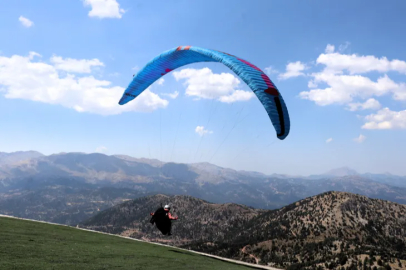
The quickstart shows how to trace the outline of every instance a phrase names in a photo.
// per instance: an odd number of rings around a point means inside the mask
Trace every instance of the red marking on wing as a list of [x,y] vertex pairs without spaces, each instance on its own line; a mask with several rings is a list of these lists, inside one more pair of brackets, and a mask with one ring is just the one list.
[[249,62],[239,58],[237,58],[237,59],[251,67],[261,72],[263,71],[254,65],[250,63]]
[[230,54],[225,52],[219,51],[220,52],[227,55],[235,57],[234,55]]
[[164,73],[161,73],[162,76],[172,71],[173,69],[166,68]]
[[264,80],[268,87],[264,92],[274,96],[279,96],[279,93],[275,86],[270,79],[266,75],[262,73],[261,76],[263,80]]
[[268,89],[264,90],[264,92],[274,96],[279,96],[279,92],[274,88],[269,88],[271,87],[267,88]]
[[189,50],[191,46],[187,46],[182,50]]
[[276,88],[275,86],[269,78],[269,77],[262,73],[261,76],[263,80],[264,80],[268,87],[275,88]]

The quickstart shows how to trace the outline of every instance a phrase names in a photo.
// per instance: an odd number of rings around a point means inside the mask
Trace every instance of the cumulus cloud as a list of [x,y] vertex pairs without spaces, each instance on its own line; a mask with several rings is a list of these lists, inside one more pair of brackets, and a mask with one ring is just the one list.
[[108,18],[122,18],[122,14],[124,14],[125,10],[121,8],[120,7],[119,3],[115,0],[83,0],[85,6],[89,6],[92,8],[91,9],[88,14],[89,17]]
[[[327,54],[331,54],[335,52],[335,46],[330,44],[328,44],[325,49],[325,53]],[[349,46],[350,44],[349,42],[345,42],[344,44],[339,45],[338,51],[341,52],[345,51]]]
[[176,91],[172,93],[164,93],[161,95],[167,96],[173,99],[176,99],[178,97],[179,93],[180,92]]
[[295,62],[293,62],[288,64],[286,67],[286,72],[279,75],[279,79],[288,79],[294,77],[302,76],[306,75],[302,72],[308,67],[305,64],[299,61]]
[[250,99],[255,95],[250,91],[245,91],[235,89],[241,84],[237,77],[229,73],[214,74],[209,68],[197,69],[186,68],[172,73],[176,81],[183,80],[186,87],[186,95],[206,99],[216,99],[222,102],[246,101]]
[[400,111],[391,111],[388,107],[378,111],[377,113],[368,115],[365,118],[366,123],[361,127],[364,129],[406,129],[406,110]]
[[364,135],[360,134],[359,137],[353,139],[355,142],[360,143],[364,142],[366,138]]
[[241,90],[236,90],[230,95],[226,96],[222,96],[218,99],[222,102],[228,103],[232,103],[236,101],[246,101],[250,99],[255,95],[253,94],[255,93]]
[[[159,108],[164,108],[168,105],[168,101],[161,98],[156,94],[147,89],[137,98],[130,103],[123,106],[117,104],[124,91],[124,87],[112,86],[110,81],[97,79],[90,74],[82,76],[68,72],[62,76],[58,71],[59,69],[72,71],[78,73],[87,73],[92,64],[100,65],[100,61],[96,59],[90,60],[67,60],[60,57],[55,58],[63,61],[52,61],[55,57],[51,58],[50,63],[34,61],[35,56],[40,57],[39,53],[31,52],[28,56],[14,55],[10,57],[0,56],[0,90],[6,98],[24,99],[51,104],[55,104],[74,109],[79,112],[87,112],[105,115],[118,114],[129,111],[144,112],[150,112]],[[80,63],[78,68],[72,68],[69,64],[60,66],[61,63],[73,63],[71,62]]]
[[314,79],[313,79],[312,83],[325,83],[330,87],[313,89],[309,91],[304,91],[299,94],[301,98],[310,100],[322,106],[333,104],[333,103],[344,104],[351,102],[355,98],[360,98],[365,99],[374,96],[381,96],[392,92],[393,98],[400,100],[406,100],[406,85],[403,83],[397,83],[390,79],[386,74],[374,81],[367,77],[356,75],[336,75],[331,73],[321,72],[313,74]]
[[165,81],[164,78],[161,78],[157,80],[157,84],[159,85],[163,85],[164,81]]
[[315,81],[311,80],[308,82],[308,87],[311,88],[316,88],[318,85]]
[[90,73],[92,72],[91,68],[97,66],[104,66],[104,63],[97,59],[93,59],[89,60],[85,59],[77,59],[67,58],[63,59],[62,57],[58,56],[53,56],[50,60],[54,65],[55,68],[59,70],[76,73]]
[[[324,69],[320,72],[311,73],[312,78],[308,84],[310,91],[304,91],[299,94],[301,98],[310,100],[321,106],[333,104],[346,104],[350,110],[369,109],[380,109],[379,102],[371,97],[378,97],[389,94],[396,100],[406,100],[406,84],[402,82],[395,82],[385,72],[394,71],[406,74],[406,62],[396,59],[391,61],[384,57],[380,58],[373,56],[359,56],[354,54],[348,55],[334,52],[334,45],[327,45],[325,52],[317,58],[317,63],[324,65]],[[385,73],[374,80],[360,74],[373,72]],[[363,103],[357,102],[353,102],[355,99],[368,100]],[[322,89],[318,85],[328,85]]]
[[336,73],[342,73],[343,71],[347,71],[351,74],[361,74],[370,72],[375,71],[383,73],[385,72],[394,71],[406,74],[406,62],[397,59],[389,60],[385,57],[378,58],[372,55],[362,56],[354,54],[344,54],[336,52],[332,53],[321,54],[316,60],[317,64],[321,64],[325,65],[325,72]]
[[330,54],[328,53],[333,53],[335,50],[335,46],[330,44],[329,44],[326,46],[325,53]]
[[[342,52],[350,45],[347,43],[339,46],[338,52],[334,45],[328,44],[325,49],[325,52],[320,54],[316,61],[317,65],[321,65],[323,67],[321,71],[308,74],[311,78],[308,83],[309,90],[300,92],[299,97],[305,99],[315,102],[318,106],[325,106],[333,104],[337,104],[344,105],[348,111],[379,110],[375,113],[366,116],[360,115],[356,116],[365,121],[363,129],[406,129],[406,111],[393,111],[388,108],[381,109],[382,105],[378,99],[385,96],[389,96],[396,101],[406,101],[406,83],[403,81],[395,81],[388,75],[395,72],[401,75],[406,75],[406,62],[398,59],[389,59],[385,57],[377,57],[373,55],[368,55],[346,54]],[[361,142],[365,140],[365,136],[361,135],[356,141]],[[368,75],[374,71],[374,77]]]
[[195,130],[195,132],[201,136],[208,134],[212,134],[213,132],[214,131],[210,131],[204,128],[204,126],[197,126]]
[[267,67],[264,69],[266,74],[269,76],[273,75],[271,74],[276,74],[280,72],[278,71],[271,66],[270,66],[268,67]]
[[34,23],[30,20],[29,19],[22,16],[21,17],[20,15],[19,20],[23,26],[28,28],[32,26],[33,26]]
[[326,143],[329,143],[333,141],[333,138],[330,138],[326,140]]
[[375,110],[379,109],[381,108],[381,104],[376,99],[372,98],[369,99],[363,103],[352,103],[348,104],[348,108],[347,109],[351,111],[364,110],[370,109]]
[[31,60],[35,58],[33,57],[40,57],[40,58],[43,56],[38,53],[31,51],[30,53],[29,51],[29,56],[27,57]]

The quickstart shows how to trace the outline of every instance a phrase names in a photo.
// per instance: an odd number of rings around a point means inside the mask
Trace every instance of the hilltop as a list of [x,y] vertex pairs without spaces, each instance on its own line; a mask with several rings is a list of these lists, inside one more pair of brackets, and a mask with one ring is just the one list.
[[[235,231],[242,230],[247,222],[264,211],[251,208],[243,205],[233,204],[216,204],[188,196],[169,196],[160,194],[131,200],[106,210],[87,220],[79,225],[89,229],[118,234],[155,242],[170,243],[179,246],[199,240],[213,242],[224,238],[227,233]],[[150,216],[150,212],[154,212],[156,208],[170,202],[173,206],[172,212],[179,217],[179,220],[173,222],[173,236],[169,238],[164,236],[149,223]]]
[[[378,265],[378,260],[394,268],[405,265],[406,255],[406,206],[388,201],[373,199],[364,196],[343,192],[329,192],[304,199],[277,210],[260,210],[234,204],[213,204],[194,198],[182,196],[171,197],[160,195],[137,199],[114,207],[103,212],[83,223],[85,227],[148,240],[167,242],[175,245],[221,256],[255,263],[266,264],[277,267],[288,267],[292,269],[314,269],[318,266],[333,268],[357,266],[363,264],[366,256],[372,259],[365,262],[369,266]],[[169,238],[160,236],[158,231],[148,223],[149,218],[148,211],[156,206],[160,202],[172,202],[176,207],[176,213],[182,218],[175,223],[173,230],[174,236]]]
[[377,255],[382,260],[382,264],[390,264],[391,267],[398,268],[400,260],[404,261],[400,264],[405,265],[406,255],[406,206],[388,201],[373,199],[354,194],[341,192],[329,192],[308,198],[274,211],[267,212],[252,219],[248,225],[237,235],[228,235],[223,242],[217,244],[197,243],[193,247],[197,249],[247,261],[257,260],[277,266],[287,266],[291,269],[313,268],[326,265],[330,268],[363,264],[366,256],[374,261],[367,260],[365,264],[373,266],[378,264]]
[[209,257],[168,246],[163,246],[121,238],[114,236],[80,230],[69,227],[4,217],[0,217],[0,241],[1,245],[0,254],[0,269],[121,269],[171,269],[175,270],[190,269],[229,269],[253,269],[253,267],[236,264]]

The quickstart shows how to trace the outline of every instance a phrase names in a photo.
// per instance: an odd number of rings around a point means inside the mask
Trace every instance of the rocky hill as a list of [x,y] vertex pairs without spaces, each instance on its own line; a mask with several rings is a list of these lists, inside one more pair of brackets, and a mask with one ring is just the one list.
[[[232,233],[237,232],[246,226],[247,222],[264,211],[237,204],[216,204],[188,196],[177,196],[155,195],[129,201],[113,207],[102,212],[80,224],[81,227],[111,233],[157,242],[169,243],[180,246],[196,241],[202,241],[209,243],[217,241],[224,238],[227,233]],[[173,234],[171,237],[164,236],[155,227],[149,223],[150,217],[150,213],[155,211],[160,206],[169,203],[173,206],[172,213],[180,218],[173,222],[172,230]]]
[[[214,204],[186,196],[167,196],[159,195],[136,199],[106,210],[80,225],[88,228],[148,240],[167,243],[209,253],[240,260],[291,269],[318,269],[322,268],[337,269],[366,269],[383,266],[400,269],[406,264],[406,205],[399,204],[344,192],[329,192],[307,198],[277,210],[258,210],[235,204]],[[173,237],[162,236],[149,222],[149,212],[153,211],[159,204],[170,202],[175,205],[175,213],[181,218],[173,225]]]
[[406,206],[388,201],[373,199],[349,193],[337,192],[330,192],[308,198],[274,211],[267,212],[252,219],[238,235],[227,235],[224,241],[216,243],[194,243],[188,247],[203,251],[248,261],[258,262],[291,269],[314,269],[321,267],[336,269],[342,267],[364,269],[368,267],[387,265],[397,269],[406,264]]

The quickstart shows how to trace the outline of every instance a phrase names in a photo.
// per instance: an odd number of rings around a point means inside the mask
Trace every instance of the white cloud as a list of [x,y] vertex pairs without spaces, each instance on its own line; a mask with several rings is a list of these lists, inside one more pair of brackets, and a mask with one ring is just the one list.
[[236,90],[230,95],[226,96],[222,96],[218,99],[222,102],[228,103],[232,103],[238,101],[246,101],[254,97],[254,93],[251,91]]
[[164,93],[161,95],[168,96],[173,99],[176,99],[178,97],[179,93],[180,92],[176,91],[173,93]]
[[321,106],[324,106],[332,104],[337,102],[338,103],[342,103],[352,101],[351,96],[344,92],[335,91],[333,88],[327,88],[323,89],[318,89],[312,90],[308,92],[305,91],[300,93],[299,96],[303,99],[307,99],[313,101],[317,104]]
[[161,78],[157,80],[157,84],[159,85],[163,85],[164,81],[165,81],[164,78]]
[[360,134],[359,137],[353,139],[355,142],[360,143],[364,142],[366,138],[364,135]]
[[[406,83],[401,81],[397,82],[391,79],[388,74],[390,72],[396,72],[402,74],[406,74],[406,62],[398,59],[394,59],[390,60],[385,57],[378,57],[371,55],[344,54],[342,52],[348,48],[349,43],[339,46],[339,52],[335,52],[335,46],[328,44],[324,53],[320,54],[316,62],[324,67],[321,71],[310,74],[311,78],[308,83],[309,91],[302,91],[299,95],[301,98],[310,100],[321,106],[336,104],[345,105],[345,108],[350,111],[371,110],[380,110],[367,116],[358,115],[357,117],[365,120],[362,129],[406,129],[406,111],[392,111],[388,108],[381,109],[382,105],[376,98],[390,95],[394,101],[406,101]],[[373,78],[365,74],[370,72],[381,73],[377,78]],[[362,142],[366,138],[361,134],[357,141]]]
[[266,74],[269,76],[273,75],[271,74],[276,74],[280,72],[278,71],[271,66],[268,67],[264,69]]
[[341,44],[339,47],[339,51],[341,52],[345,51],[349,46],[350,44],[351,43],[347,41],[347,42],[344,43],[346,44]]
[[195,96],[199,98],[210,99],[216,99],[222,102],[247,101],[254,96],[252,93],[240,90],[236,90],[240,83],[237,77],[229,73],[214,74],[209,68],[197,69],[191,69],[189,68],[173,72],[173,75],[177,81],[181,80],[185,80],[186,90],[186,95],[191,96]]
[[371,114],[365,117],[366,123],[361,127],[364,129],[406,129],[406,110],[400,111],[392,111],[388,108],[383,108],[385,109],[380,110],[375,114]]
[[326,46],[325,53],[330,54],[328,53],[333,53],[335,50],[335,46],[330,44],[329,44]]
[[333,138],[330,138],[326,140],[326,143],[329,143],[333,141]]
[[[398,60],[389,61],[385,57],[380,59],[373,56],[367,56],[347,55],[333,52],[332,45],[328,45],[326,49],[327,54],[321,54],[317,60],[317,64],[322,64],[326,67],[320,72],[312,73],[312,80],[309,81],[308,86],[313,90],[300,92],[300,98],[311,100],[317,104],[323,106],[336,103],[341,104],[355,104],[360,105],[360,103],[352,103],[354,98],[368,99],[374,96],[378,97],[387,94],[391,94],[394,100],[406,100],[406,84],[402,82],[398,83],[389,78],[388,74],[383,74],[375,81],[367,77],[355,73],[366,73],[371,71],[380,72],[396,71],[406,74],[406,62]],[[321,84],[327,84],[326,88],[316,88]],[[359,108],[357,106],[349,105],[352,108]],[[350,74],[343,74],[346,72]]]
[[[335,46],[330,44],[328,44],[325,49],[325,53],[328,54],[334,53],[335,51]],[[343,44],[339,45],[338,51],[341,52],[345,51],[349,46],[350,44],[350,42],[346,42]]]
[[404,83],[399,83],[396,88],[393,89],[393,98],[394,100],[405,101],[406,99],[406,84]]
[[[78,76],[68,73],[63,76],[59,74],[57,66],[47,63],[34,61],[34,56],[40,56],[38,53],[30,52],[29,56],[24,56],[14,55],[10,57],[0,56],[0,88],[6,98],[16,98],[29,100],[62,106],[74,109],[79,112],[87,112],[105,115],[118,114],[129,111],[144,112],[149,112],[160,108],[164,108],[168,105],[168,101],[161,98],[156,94],[147,89],[142,94],[127,105],[123,106],[117,104],[125,89],[118,86],[112,86],[110,81],[96,79],[92,75],[84,76]],[[84,60],[85,64],[93,60]],[[81,67],[81,71],[87,70]]]
[[88,14],[89,17],[108,18],[122,18],[122,14],[124,14],[125,10],[121,8],[120,7],[119,3],[115,0],[83,0],[85,6],[89,6],[92,8],[91,9]]
[[35,55],[36,56],[41,58],[43,56],[38,53],[31,51],[30,53],[29,51],[29,56],[27,57],[31,60],[34,59]]
[[197,126],[195,130],[195,132],[199,134],[201,136],[205,135],[206,134],[211,134],[214,132],[212,131],[211,131],[204,129],[204,126]]
[[363,103],[352,103],[348,104],[348,108],[347,109],[351,111],[364,110],[370,109],[375,110],[376,110],[381,108],[381,104],[376,99],[372,98],[369,99]]
[[279,79],[286,79],[294,77],[302,76],[306,75],[302,72],[308,67],[306,65],[299,61],[295,62],[293,62],[288,64],[286,67],[286,72],[279,75]]
[[311,88],[315,88],[319,85],[317,83],[312,80],[311,79],[308,83],[308,87]]
[[104,63],[97,59],[90,59],[92,60],[82,59],[78,60],[78,59],[67,58],[63,59],[62,57],[58,56],[53,56],[50,60],[54,65],[56,69],[65,71],[69,72],[80,73],[90,73],[92,72],[91,68],[97,66],[104,66]]
[[390,61],[385,57],[378,58],[374,56],[370,55],[365,56],[361,56],[354,54],[350,54],[352,55],[337,53],[329,53],[320,55],[317,60],[317,64],[321,64],[325,65],[326,72],[335,73],[341,73],[346,70],[351,74],[360,74],[375,71],[383,73],[391,71],[395,71],[406,74],[406,62],[395,59]]
[[370,78],[358,75],[336,75],[331,73],[322,72],[311,74],[314,78],[312,83],[326,83],[329,87],[322,89],[315,89],[308,91],[304,91],[299,94],[303,99],[311,100],[322,106],[329,105],[334,103],[345,104],[351,102],[355,96],[364,99],[369,98],[372,96],[381,96],[385,94],[392,93],[394,99],[401,100],[406,100],[406,85],[403,83],[397,83],[390,79],[386,74],[379,78],[376,82],[371,80]]
[[31,27],[34,23],[30,20],[29,19],[22,16],[21,17],[20,15],[19,20],[23,26],[27,27],[27,28]]
[[100,146],[96,148],[95,152],[100,153],[106,152],[107,150],[108,149],[104,146]]

